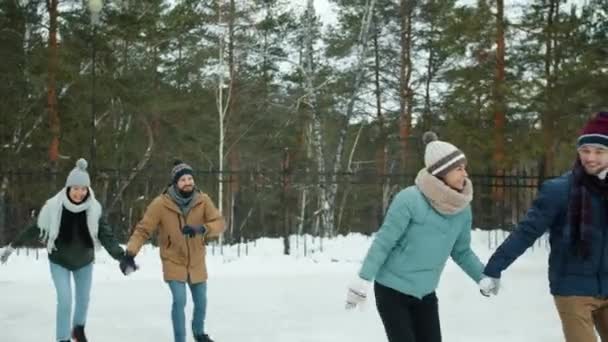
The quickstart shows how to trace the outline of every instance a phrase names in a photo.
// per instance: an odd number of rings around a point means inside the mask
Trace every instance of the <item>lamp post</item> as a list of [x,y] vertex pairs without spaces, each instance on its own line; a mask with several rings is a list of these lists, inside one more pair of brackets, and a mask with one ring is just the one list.
[[91,136],[90,149],[89,172],[94,175],[95,168],[94,170],[96,155],[96,129],[95,125],[96,119],[96,106],[95,102],[96,90],[96,46],[95,42],[96,38],[96,30],[100,20],[99,19],[100,13],[103,7],[103,0],[88,0],[88,7],[91,15],[92,35],[91,41],[92,51],[91,61],[92,73],[91,103]]

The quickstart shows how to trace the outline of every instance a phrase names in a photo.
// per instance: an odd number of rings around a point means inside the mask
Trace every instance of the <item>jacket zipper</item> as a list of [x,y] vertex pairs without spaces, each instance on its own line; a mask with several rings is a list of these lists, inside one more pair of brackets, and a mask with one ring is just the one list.
[[[184,238],[187,249],[187,266],[186,264],[187,272],[187,280],[189,283],[190,279],[190,251],[188,237],[187,238],[184,234]],[[182,228],[182,225],[181,218],[180,214],[177,214],[178,218],[179,226],[178,228],[181,232]],[[182,234],[183,236],[183,231]]]
[[606,294],[604,294],[603,289],[601,277],[603,273],[603,263],[605,255],[606,232],[606,231],[607,230],[603,229],[601,230],[602,236],[602,247],[600,257],[600,262],[599,269],[597,275],[599,294],[601,296],[606,296]]

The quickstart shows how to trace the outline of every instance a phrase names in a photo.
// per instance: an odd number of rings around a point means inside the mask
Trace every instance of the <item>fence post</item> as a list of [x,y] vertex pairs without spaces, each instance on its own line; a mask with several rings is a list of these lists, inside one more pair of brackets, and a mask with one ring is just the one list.
[[282,191],[281,195],[282,199],[283,219],[283,233],[284,251],[284,255],[290,255],[290,236],[289,217],[288,196],[289,186],[290,178],[289,180],[290,161],[289,150],[286,146],[283,152],[283,156],[281,166],[281,177]]

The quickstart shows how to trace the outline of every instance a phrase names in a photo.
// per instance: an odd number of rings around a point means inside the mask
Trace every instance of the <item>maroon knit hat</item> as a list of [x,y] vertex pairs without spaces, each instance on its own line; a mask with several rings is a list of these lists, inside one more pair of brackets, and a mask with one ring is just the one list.
[[600,147],[608,148],[608,112],[599,112],[594,114],[590,120],[586,124],[581,131],[580,135],[577,142],[577,148],[586,145],[592,145]]

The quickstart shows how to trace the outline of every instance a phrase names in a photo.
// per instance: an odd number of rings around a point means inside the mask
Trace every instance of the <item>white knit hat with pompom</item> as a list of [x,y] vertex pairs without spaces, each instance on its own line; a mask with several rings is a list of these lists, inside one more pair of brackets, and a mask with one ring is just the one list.
[[68,176],[66,180],[66,187],[77,186],[83,186],[90,187],[90,178],[88,172],[86,171],[88,164],[84,157],[77,160],[75,168],[72,169]]

